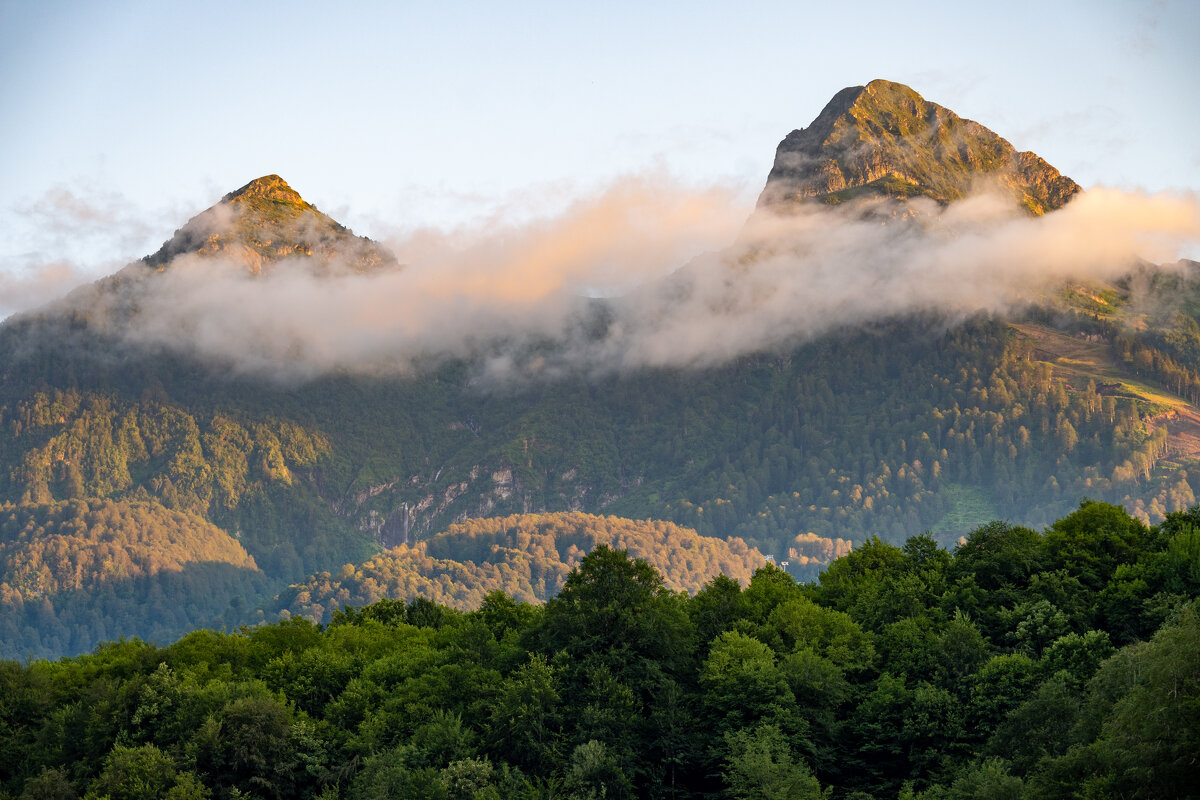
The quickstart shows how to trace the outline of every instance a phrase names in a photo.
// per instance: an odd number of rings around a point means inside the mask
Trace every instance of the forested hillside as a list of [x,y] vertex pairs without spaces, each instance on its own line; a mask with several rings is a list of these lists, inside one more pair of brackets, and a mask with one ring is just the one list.
[[0,504],[0,657],[13,658],[86,652],[103,640],[134,635],[165,642],[195,627],[241,624],[257,615],[251,603],[268,589],[269,582],[247,552],[234,538],[197,515],[169,510],[154,501],[90,499],[44,504]]
[[[555,595],[586,553],[601,545],[622,550],[656,568],[668,590],[695,593],[710,578],[722,574],[745,585],[754,570],[764,563],[763,555],[736,538],[729,541],[698,536],[694,531],[663,522],[632,520],[572,513],[503,516],[470,520],[413,545],[400,545],[357,566],[346,564],[335,577],[326,571],[285,589],[276,604],[285,616],[298,614],[315,622],[327,622],[341,606],[371,604],[383,599],[404,600],[422,598],[461,610],[477,609],[489,594],[498,591],[521,602],[543,602]],[[829,564],[835,543],[821,540],[829,545],[829,553],[809,556],[816,563]]]
[[198,631],[162,648],[136,641],[105,645],[91,655],[55,662],[0,662],[0,794],[11,797],[332,798],[905,798],[1195,798],[1200,720],[1200,507],[1172,515],[1150,529],[1115,506],[1089,501],[1042,532],[999,522],[979,527],[952,553],[922,535],[897,546],[872,538],[803,586],[775,566],[761,566],[744,588],[728,577],[714,578],[694,597],[668,590],[653,566],[601,545],[580,561],[556,596],[543,605],[522,604],[496,591],[467,613],[421,599],[341,609],[324,628],[299,617],[233,633]]
[[[18,357],[15,327],[0,334],[12,357],[0,387],[1,485],[6,503],[48,506],[68,500],[146,502],[204,518],[237,539],[275,586],[365,560],[377,549],[416,542],[462,519],[513,513],[574,510],[674,521],[707,536],[738,538],[783,562],[806,536],[860,542],[872,534],[893,542],[928,529],[946,543],[991,517],[1043,525],[1083,496],[1123,503],[1146,521],[1193,503],[1194,453],[1179,446],[1167,417],[1185,405],[1166,382],[1179,373],[1182,389],[1195,375],[1187,348],[1158,349],[1159,332],[1111,333],[1113,375],[1074,380],[1027,335],[1000,320],[979,319],[947,329],[932,320],[900,321],[803,345],[785,355],[760,355],[708,370],[652,370],[600,379],[571,378],[504,388],[471,385],[466,367],[444,366],[428,376],[384,379],[331,377],[288,388],[210,375],[201,364],[154,358],[116,363],[64,354],[31,360]],[[1077,337],[1088,318],[1075,315],[1063,326]],[[213,602],[223,615],[241,589]],[[256,620],[248,603],[231,622]],[[1082,335],[1104,337],[1099,321]]]
[[[382,599],[432,601],[463,610],[477,608],[487,595],[498,591],[522,601],[541,602],[556,593],[583,555],[600,545],[622,548],[662,569],[671,590],[695,593],[714,575],[724,574],[745,583],[765,557],[741,541],[706,538],[671,523],[569,513],[527,515],[469,520],[421,542],[381,552],[361,565],[345,564],[333,575],[324,571],[285,588],[260,569],[237,541],[197,516],[167,509],[152,501],[73,500],[49,505],[0,505],[0,658],[52,657],[89,651],[101,642],[119,636],[167,643],[198,627],[229,628],[298,615],[322,623],[344,606],[373,603]],[[829,563],[838,548],[836,541],[806,541],[810,571]]]

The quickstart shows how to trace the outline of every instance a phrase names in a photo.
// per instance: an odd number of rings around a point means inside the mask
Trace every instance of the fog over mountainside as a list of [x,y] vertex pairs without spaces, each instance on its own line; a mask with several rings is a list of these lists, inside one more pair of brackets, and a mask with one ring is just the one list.
[[[840,91],[811,125],[784,138],[756,209],[742,209],[730,187],[694,187],[656,173],[629,177],[547,219],[366,239],[334,221],[275,174],[253,180],[188,221],[158,251],[55,302],[0,322],[0,520],[18,541],[0,571],[9,640],[38,653],[76,652],[119,633],[160,636],[195,625],[252,623],[284,608],[318,617],[336,602],[275,602],[282,587],[306,580],[335,599],[344,588],[328,575],[360,575],[354,591],[372,599],[381,585],[426,586],[420,543],[458,523],[507,515],[578,512],[674,523],[785,562],[797,578],[813,578],[833,557],[874,536],[897,542],[927,530],[945,545],[996,517],[1041,525],[1067,513],[1084,497],[1120,503],[1147,522],[1196,502],[1200,459],[1200,268],[1178,256],[1200,239],[1200,206],[1193,195],[1146,196],[1077,185],[1038,157],[898,84],[878,81]],[[457,576],[491,573],[474,551],[444,554]],[[220,540],[221,557],[194,562],[162,555]],[[175,513],[190,521],[182,541],[159,542],[156,530]],[[98,540],[95,525],[123,514],[120,541]],[[162,618],[150,596],[175,602],[180,613]],[[661,563],[687,561],[671,536]],[[480,592],[464,578],[453,591],[470,599]],[[86,563],[88,580],[58,572]]]
[[260,178],[193,219],[155,254],[65,301],[98,328],[126,342],[191,354],[233,371],[294,380],[340,370],[379,374],[409,372],[417,362],[477,358],[491,377],[623,370],[651,366],[712,366],[751,353],[792,346],[838,328],[924,311],[958,317],[979,312],[1003,312],[1036,299],[1064,281],[1112,280],[1140,261],[1172,261],[1200,236],[1200,207],[1193,196],[1141,196],[1100,188],[1081,194],[1078,186],[1032,153],[1021,153],[991,131],[925,100],[903,85],[877,81],[840,92],[810,126],[785,137],[756,210],[746,222],[730,191],[683,186],[664,174],[633,177],[574,205],[554,219],[446,234],[424,231],[378,245],[349,232],[307,203],[277,175]]

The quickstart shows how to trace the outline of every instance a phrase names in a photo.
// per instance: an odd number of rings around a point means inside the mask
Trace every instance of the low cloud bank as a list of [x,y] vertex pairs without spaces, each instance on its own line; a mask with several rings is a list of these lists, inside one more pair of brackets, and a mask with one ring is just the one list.
[[199,356],[232,371],[295,381],[338,370],[368,373],[404,372],[443,359],[475,358],[483,373],[498,379],[570,371],[600,373],[650,366],[705,366],[818,336],[836,328],[914,312],[965,314],[1011,309],[1063,280],[1112,279],[1138,260],[1171,261],[1200,241],[1200,203],[1194,195],[1140,195],[1095,188],[1045,217],[1028,218],[1001,195],[983,192],[942,209],[932,202],[830,208],[817,206],[786,215],[747,212],[732,189],[693,190],[658,176],[621,181],[553,219],[455,232],[419,231],[387,242],[404,267],[365,275],[313,270],[297,259],[254,277],[240,264],[182,255],[161,272],[123,283],[106,298],[80,297],[101,325],[105,319],[129,341]]
[[0,255],[0,321],[15,313],[39,307],[58,299],[82,284],[96,280],[127,263],[130,254],[142,252],[178,218],[179,209],[149,210],[118,194],[91,186],[57,186],[12,208],[3,235],[5,252]]
[[86,281],[95,280],[97,276],[68,261],[53,261],[48,263],[28,263],[0,271],[0,320],[11,314],[25,309],[38,307],[66,294],[73,288]]

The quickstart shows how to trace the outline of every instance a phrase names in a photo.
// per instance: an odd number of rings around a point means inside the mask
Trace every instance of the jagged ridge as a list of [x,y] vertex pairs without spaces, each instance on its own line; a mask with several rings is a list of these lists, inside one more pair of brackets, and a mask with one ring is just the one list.
[[778,209],[811,199],[833,205],[858,197],[884,196],[895,197],[927,196],[945,204],[963,197],[984,180],[991,180],[1008,189],[1029,212],[1039,214],[1062,207],[1081,187],[1032,152],[1020,152],[994,132],[939,105],[926,101],[907,85],[877,79],[864,86],[849,87],[837,93],[809,127],[791,132],[778,146],[776,158],[758,205]]

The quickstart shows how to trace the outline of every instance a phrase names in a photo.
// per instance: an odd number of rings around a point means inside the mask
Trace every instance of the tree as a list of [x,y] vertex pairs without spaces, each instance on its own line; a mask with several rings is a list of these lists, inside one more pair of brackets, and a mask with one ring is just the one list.
[[1020,800],[1025,796],[1023,793],[1024,785],[1021,779],[1010,774],[1005,763],[999,759],[989,759],[970,765],[960,771],[948,788],[944,786],[936,786],[917,795],[901,793],[901,800],[965,800]]
[[48,767],[43,769],[41,773],[27,781],[19,800],[76,800],[79,796],[65,769]]
[[810,649],[844,670],[863,670],[870,667],[875,657],[875,651],[871,637],[846,613],[825,608],[802,596],[781,603],[772,610],[762,627],[761,638],[770,643],[781,656],[804,649]]
[[1094,746],[1107,775],[1103,784],[1116,795],[1136,797],[1196,797],[1196,776],[1200,770],[1200,604],[1194,600],[1181,610],[1177,618],[1163,627],[1137,655],[1141,674],[1137,684],[1117,701]]
[[1015,708],[1028,698],[1030,692],[1037,684],[1038,670],[1034,661],[1022,653],[996,655],[982,665],[978,672],[973,675],[970,682],[970,701],[967,712],[967,730],[974,737],[986,737]]
[[709,710],[718,731],[731,731],[774,718],[794,703],[794,698],[770,648],[758,640],[737,631],[727,631],[714,640],[708,656],[701,667],[699,678],[705,707]]
[[572,800],[598,800],[609,797],[619,800],[633,796],[633,785],[603,743],[595,740],[590,740],[577,746],[571,756],[566,782],[566,787],[571,793]]
[[544,652],[564,652],[571,660],[570,691],[580,688],[588,671],[602,665],[622,682],[649,691],[657,682],[659,673],[680,674],[688,668],[694,644],[691,622],[683,610],[683,599],[666,590],[658,573],[646,562],[629,558],[628,553],[601,545],[584,557],[556,597],[547,602],[541,626],[532,636]]
[[805,763],[794,755],[784,735],[774,725],[764,724],[727,733],[725,739],[728,753],[722,775],[726,784],[726,796],[734,800],[777,800],[784,797],[790,800],[821,800],[830,796],[830,792],[822,792],[819,783]]
[[1041,537],[1031,529],[997,521],[977,528],[969,534],[966,541],[956,549],[953,561],[948,570],[951,581],[970,575],[981,589],[990,592],[1024,586],[1031,575],[1041,569]]
[[491,749],[511,763],[536,774],[550,774],[560,758],[561,731],[560,704],[556,672],[541,654],[532,654],[529,661],[505,680],[490,712],[488,741]]
[[939,638],[938,649],[939,666],[945,686],[968,686],[966,678],[975,672],[988,658],[988,648],[986,642],[978,629],[966,614],[956,609],[954,618],[949,622]]
[[985,752],[989,755],[1002,756],[1011,761],[1018,775],[1026,775],[1041,759],[1061,755],[1070,743],[1070,734],[1079,712],[1079,698],[1068,686],[1064,676],[1059,674],[1041,684],[1029,698],[1012,711],[996,729],[989,740]]
[[197,735],[197,766],[214,783],[224,787],[248,787],[269,797],[280,798],[289,796],[301,778],[302,758],[309,755],[303,741],[294,734],[291,716],[287,708],[273,698],[266,696],[248,696],[234,700],[202,726]]
[[177,769],[173,761],[156,746],[148,744],[137,747],[115,746],[106,759],[101,774],[90,784],[86,799],[107,797],[111,800],[159,800],[176,782]]
[[1089,500],[1082,502],[1078,510],[1052,524],[1043,537],[1048,570],[1065,569],[1092,591],[1100,591],[1111,578],[1119,564],[1136,561],[1137,554],[1147,548],[1151,541],[1150,530],[1118,506]]

